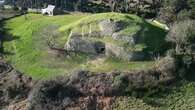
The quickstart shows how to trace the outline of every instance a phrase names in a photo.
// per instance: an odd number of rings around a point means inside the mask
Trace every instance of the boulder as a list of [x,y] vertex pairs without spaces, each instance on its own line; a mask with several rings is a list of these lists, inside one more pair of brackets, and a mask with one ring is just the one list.
[[101,34],[101,32],[94,31],[90,33],[89,33],[86,35],[84,36],[93,37],[97,37],[98,38],[102,37]]
[[80,37],[71,37],[70,39],[65,46],[65,49],[69,51],[80,52],[90,54],[100,54],[105,53],[105,44],[101,42],[96,42],[90,41],[84,38]]
[[144,60],[146,56],[147,55],[143,52],[129,51],[126,50],[125,47],[115,45],[111,44],[106,44],[106,55],[109,56],[115,57],[125,60],[131,61]]
[[136,38],[134,34],[132,35],[126,35],[119,33],[113,33],[112,37],[114,40],[118,40],[126,42],[130,44],[131,45],[135,45],[136,43]]
[[121,24],[110,19],[105,19],[107,20],[100,21],[99,25],[101,32],[102,36],[112,36],[113,33],[119,31],[122,27],[119,25]]

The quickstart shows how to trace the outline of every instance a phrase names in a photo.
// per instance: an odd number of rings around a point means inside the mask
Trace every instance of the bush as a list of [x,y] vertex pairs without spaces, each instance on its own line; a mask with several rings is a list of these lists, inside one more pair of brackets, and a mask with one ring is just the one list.
[[182,21],[190,19],[191,13],[191,12],[187,10],[183,10],[179,12],[177,16],[177,21]]
[[188,0],[188,3],[191,10],[190,11],[190,17],[193,19],[195,19],[195,1],[193,0]]
[[172,24],[173,22],[182,20],[182,21],[188,18],[193,19],[195,18],[195,1],[193,0],[164,0],[163,5],[164,6],[160,9],[159,18],[159,19],[165,22],[166,23]]
[[[1,69],[0,75],[0,110],[1,108],[2,107],[8,105],[6,104],[11,104],[12,102],[16,102],[21,100],[27,97],[28,94],[32,87],[32,79],[22,75],[22,74],[15,71],[8,71],[4,69]],[[0,68],[3,68],[1,67],[0,67]],[[3,65],[0,65],[1,66]]]
[[167,51],[166,56],[172,57],[176,56],[174,55],[176,54],[174,49],[171,49]]
[[128,89],[127,88],[129,84],[128,85],[129,82],[127,77],[125,77],[127,76],[122,74],[117,76],[114,78],[114,80],[113,85],[118,89],[122,91],[127,91],[124,89]]
[[159,14],[158,18],[163,22],[169,24],[175,21],[176,19],[176,15],[173,8],[172,7],[168,7],[166,8],[161,8]]
[[195,21],[193,20],[183,20],[185,21],[175,22],[173,25],[171,29],[166,38],[166,40],[175,44],[176,45],[175,48],[176,54],[191,54],[191,46],[192,44],[195,40]]
[[55,78],[57,79],[46,81],[42,81],[36,84],[32,92],[29,97],[29,101],[30,103],[28,107],[29,110],[60,110],[66,107],[72,103],[72,99],[75,97],[81,96],[82,94],[74,88],[70,86],[67,85],[67,80],[62,78]]

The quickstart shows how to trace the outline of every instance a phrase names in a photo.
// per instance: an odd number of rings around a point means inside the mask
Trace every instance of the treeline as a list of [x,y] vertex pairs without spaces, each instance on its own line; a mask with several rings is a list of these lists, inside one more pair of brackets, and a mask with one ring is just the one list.
[[181,21],[189,19],[195,19],[195,0],[164,0],[162,4],[162,8],[161,6],[159,13],[158,14],[158,18],[162,21],[163,21],[168,24],[172,23],[176,21]]
[[97,12],[106,12],[111,11],[118,12],[135,13],[141,16],[155,16],[156,14],[159,10],[158,10],[161,5],[162,0],[6,0],[6,4],[8,4],[17,7],[22,7],[35,8],[39,9],[45,7],[49,4],[51,4],[55,5],[58,9],[70,11],[77,11],[92,12],[96,13]]
[[178,19],[182,19],[187,17],[194,18],[195,18],[195,0],[5,0],[5,4],[7,4],[16,7],[22,7],[40,9],[45,7],[49,4],[55,5],[59,10],[74,11],[90,12],[94,13],[101,12],[108,12],[112,11],[116,12],[129,13],[136,14],[143,17],[148,18],[158,17],[159,18],[163,20],[167,23],[173,22],[174,21]]

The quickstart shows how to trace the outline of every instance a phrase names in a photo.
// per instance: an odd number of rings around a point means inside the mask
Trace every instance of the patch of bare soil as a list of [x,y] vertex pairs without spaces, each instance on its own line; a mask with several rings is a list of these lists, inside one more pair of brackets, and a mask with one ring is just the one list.
[[50,56],[56,58],[54,57],[60,58],[64,58],[66,54],[65,50],[63,49],[50,49],[49,47],[48,52],[48,53]]

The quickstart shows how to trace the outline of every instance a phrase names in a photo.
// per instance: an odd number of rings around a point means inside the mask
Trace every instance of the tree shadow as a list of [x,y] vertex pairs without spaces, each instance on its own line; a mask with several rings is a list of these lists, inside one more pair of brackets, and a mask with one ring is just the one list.
[[[11,18],[7,18],[5,19],[0,21],[0,53],[3,55],[14,55],[14,53],[13,52],[9,52],[4,50],[4,43],[6,42],[10,42],[16,40],[20,39],[19,38],[19,36],[14,36],[8,32],[11,30],[5,27],[6,24],[5,21],[14,17],[10,17]],[[17,16],[13,16],[15,17]]]
[[195,82],[195,71],[194,70],[195,66],[195,62],[194,61],[191,65],[191,66],[187,73],[185,77],[186,80],[191,82]]
[[170,46],[170,44],[166,42],[165,38],[168,32],[165,30],[157,26],[151,24],[146,21],[143,22],[145,23],[139,24],[141,27],[141,29],[136,33],[137,39],[137,41],[138,43],[146,45],[146,48],[144,48],[144,51],[147,52],[157,53],[162,54],[168,50]]

